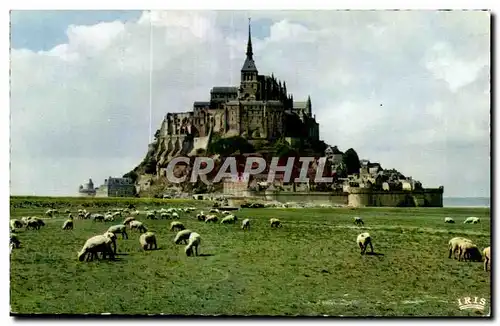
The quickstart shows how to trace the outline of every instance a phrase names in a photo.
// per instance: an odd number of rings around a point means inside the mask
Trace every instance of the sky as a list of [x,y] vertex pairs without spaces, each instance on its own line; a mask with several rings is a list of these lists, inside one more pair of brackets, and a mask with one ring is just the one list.
[[[394,168],[422,182],[425,187],[444,186],[446,197],[490,197],[490,16],[488,12],[471,11],[154,11],[11,11],[11,195],[76,195],[79,185],[90,178],[99,185],[109,176],[120,176],[134,168],[145,156],[149,140],[167,112],[190,111],[194,101],[208,100],[211,87],[237,85],[246,50],[248,17],[252,17],[252,39],[255,62],[260,74],[273,74],[285,83],[297,102],[311,97],[313,111],[320,126],[320,138],[344,151],[353,147],[361,158],[380,163],[383,168]],[[152,106],[152,132],[149,117],[150,95]]]

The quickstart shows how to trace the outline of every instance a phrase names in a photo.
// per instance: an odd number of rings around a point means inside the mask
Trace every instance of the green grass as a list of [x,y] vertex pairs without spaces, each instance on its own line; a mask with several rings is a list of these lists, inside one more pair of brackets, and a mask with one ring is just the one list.
[[[181,221],[189,228],[201,234],[200,257],[186,257],[183,246],[172,243],[175,233],[168,231],[170,221],[141,219],[150,230],[157,232],[159,250],[146,252],[140,251],[137,233],[129,232],[129,240],[118,239],[118,261],[79,262],[76,255],[88,237],[104,232],[113,223],[95,223],[88,220],[75,220],[75,229],[71,231],[60,230],[66,214],[54,219],[46,219],[47,226],[38,231],[18,231],[23,247],[13,250],[11,257],[11,311],[17,313],[110,313],[114,314],[259,315],[412,316],[478,316],[477,312],[458,309],[457,299],[466,296],[487,298],[487,306],[483,314],[488,313],[490,298],[490,273],[484,272],[482,263],[460,262],[447,258],[447,242],[451,237],[462,236],[472,239],[481,249],[490,244],[490,209],[413,208],[409,209],[387,208],[356,209],[336,208],[332,209],[244,209],[235,213],[239,218],[238,225],[205,224],[192,218],[195,214],[181,214]],[[383,255],[361,255],[354,239],[365,230],[372,235],[375,252]],[[11,208],[12,218],[28,215],[43,215],[45,208],[37,207]],[[268,223],[269,217],[279,217],[284,225],[279,229],[271,229]],[[240,228],[241,219],[251,217],[251,232],[243,232]],[[480,216],[481,224],[463,225],[463,219],[469,216]],[[366,227],[355,227],[352,221],[352,216],[362,216]],[[457,224],[444,224],[444,216],[453,216]],[[71,206],[75,212],[81,199],[76,199]],[[185,200],[184,205],[201,204]],[[92,212],[103,211],[96,208]]]

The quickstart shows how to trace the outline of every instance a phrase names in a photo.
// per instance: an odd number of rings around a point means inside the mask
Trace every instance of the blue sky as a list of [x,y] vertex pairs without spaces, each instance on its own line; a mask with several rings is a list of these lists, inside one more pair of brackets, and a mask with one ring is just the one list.
[[384,168],[394,168],[430,187],[445,186],[445,196],[490,196],[490,191],[489,14],[475,11],[436,12],[428,11],[219,11],[178,12],[102,11],[13,11],[11,15],[11,194],[46,195],[74,195],[79,185],[92,177],[97,185],[109,176],[120,176],[134,168],[145,156],[149,139],[149,80],[151,21],[153,27],[152,114],[153,134],[167,112],[190,111],[194,101],[208,99],[211,86],[237,86],[246,48],[248,19],[251,15],[255,62],[260,73],[275,76],[284,81],[296,101],[306,100],[310,94],[322,140],[343,150],[353,147],[360,157],[381,163]]

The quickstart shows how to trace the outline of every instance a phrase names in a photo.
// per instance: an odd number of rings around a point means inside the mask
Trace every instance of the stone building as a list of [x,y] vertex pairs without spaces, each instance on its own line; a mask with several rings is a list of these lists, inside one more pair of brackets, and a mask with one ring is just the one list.
[[85,196],[83,197],[90,196],[95,196],[96,194],[96,190],[99,188],[94,188],[94,183],[93,185],[92,179],[88,179],[90,180],[86,183],[80,185],[79,188],[78,192],[79,196]]
[[254,61],[251,37],[251,29],[249,24],[249,32],[246,53],[246,58],[241,69],[241,80],[239,86],[213,87],[210,92],[210,99],[206,101],[194,101],[192,111],[177,113],[169,113],[165,116],[160,128],[155,137],[154,147],[159,149],[156,152],[157,174],[170,158],[180,155],[192,155],[201,150],[206,149],[214,132],[222,136],[240,136],[250,139],[274,140],[283,137],[291,141],[295,138],[306,138],[312,140],[319,140],[319,126],[312,112],[312,105],[310,96],[306,101],[295,102],[292,95],[287,92],[286,83],[278,80],[273,74],[269,76],[260,74]]
[[105,179],[104,184],[100,186],[97,190],[96,196],[101,197],[134,197],[136,188],[132,179],[128,178],[114,178],[110,177],[107,179]]

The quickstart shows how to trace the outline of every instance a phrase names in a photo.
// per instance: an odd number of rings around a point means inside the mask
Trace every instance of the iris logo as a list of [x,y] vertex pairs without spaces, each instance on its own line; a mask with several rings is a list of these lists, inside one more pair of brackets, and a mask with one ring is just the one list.
[[486,298],[472,297],[465,297],[457,299],[459,304],[458,305],[460,310],[471,309],[485,310],[486,301]]

